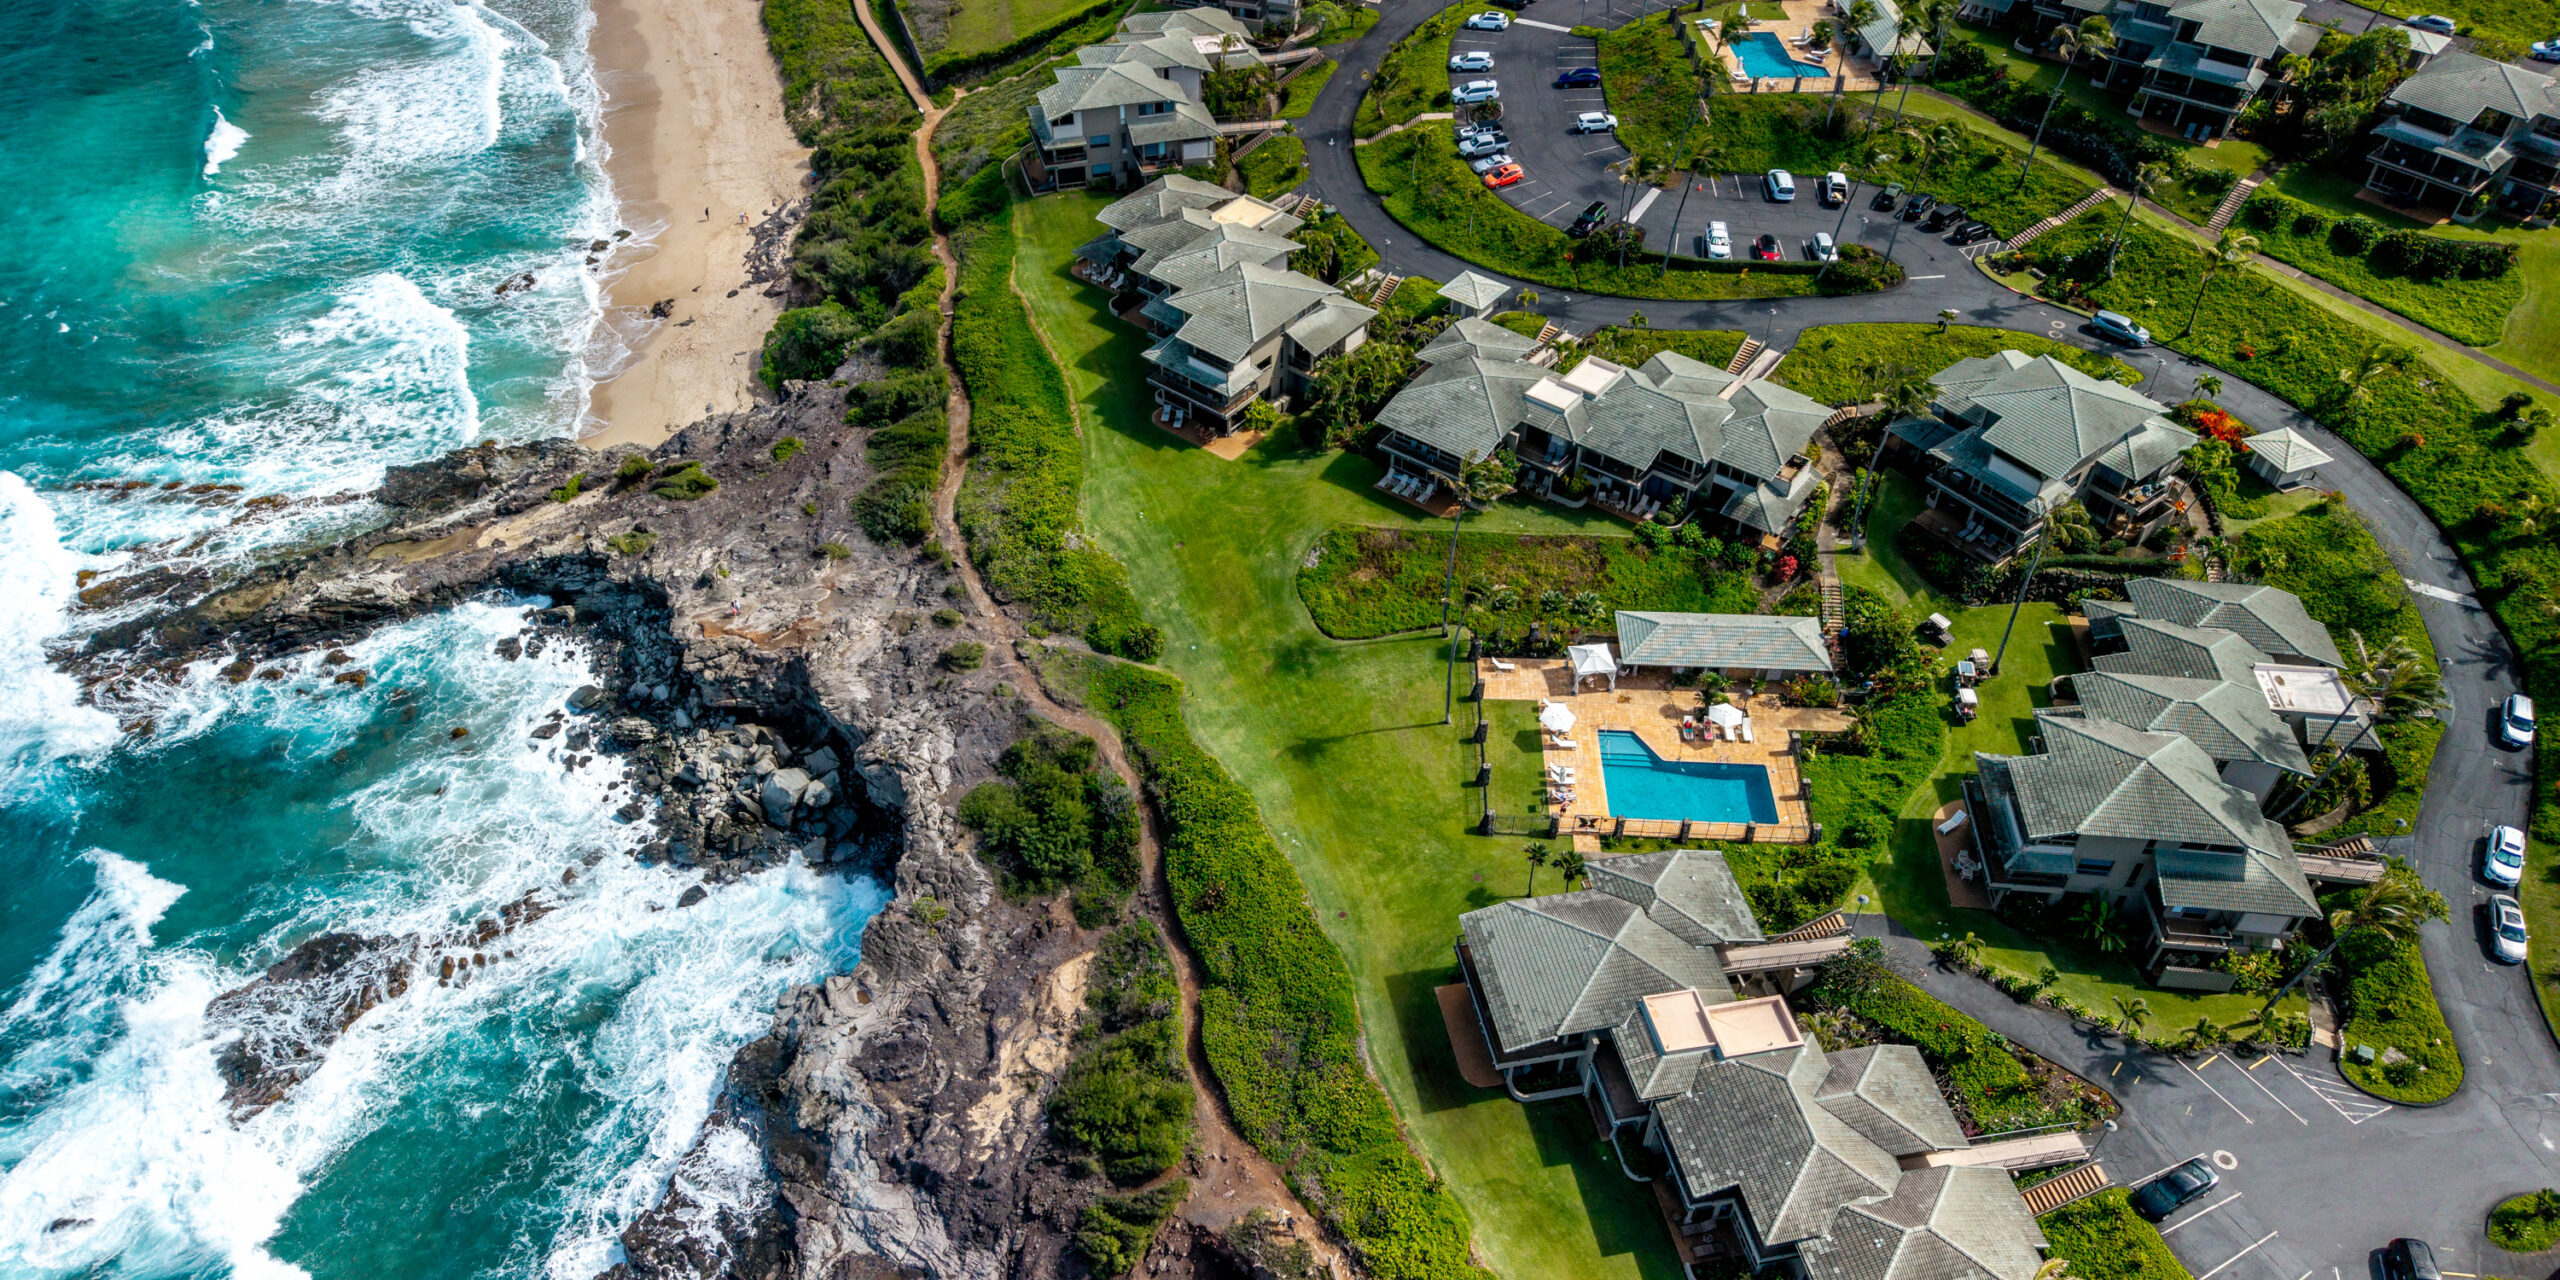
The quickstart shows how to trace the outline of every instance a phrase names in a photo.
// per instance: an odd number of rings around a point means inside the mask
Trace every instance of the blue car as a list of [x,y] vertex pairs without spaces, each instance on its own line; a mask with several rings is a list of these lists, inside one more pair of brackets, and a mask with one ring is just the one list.
[[1553,83],[1555,88],[1584,87],[1598,87],[1601,83],[1600,71],[1595,67],[1583,67],[1560,72]]
[[2147,346],[2151,338],[2146,328],[2125,315],[2111,311],[2099,311],[2092,317],[2091,327],[2103,336],[2129,346],[2138,347]]

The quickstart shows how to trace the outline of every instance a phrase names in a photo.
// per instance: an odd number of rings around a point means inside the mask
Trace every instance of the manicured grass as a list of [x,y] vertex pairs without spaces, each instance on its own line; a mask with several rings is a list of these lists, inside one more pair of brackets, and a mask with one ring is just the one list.
[[2401,19],[2439,12],[2457,19],[2459,34],[2467,36],[2498,35],[2528,47],[2532,42],[2553,37],[2553,11],[2544,0],[2433,0],[2378,0],[2369,7]]
[[2491,1243],[2511,1252],[2528,1254],[2546,1251],[2560,1244],[2560,1192],[2547,1188],[2513,1197],[2499,1205],[2490,1215],[2487,1231]]
[[965,59],[1005,48],[1009,44],[1076,20],[1092,9],[1116,6],[1109,0],[1098,6],[1091,0],[969,0],[949,6],[943,40],[939,47],[923,50],[931,67],[950,60]]
[[2111,356],[2031,334],[1977,326],[1951,326],[1944,330],[1932,324],[1862,324],[1808,328],[1770,376],[1774,381],[1834,406],[1871,402],[1902,381],[1927,377],[1960,360],[2016,349],[2030,356],[2054,356],[2093,376],[2132,383],[2140,374]]
[[1428,20],[1390,50],[1375,73],[1355,115],[1354,136],[1366,138],[1424,112],[1446,108],[1450,83],[1447,67],[1451,38],[1466,14],[1476,11],[1457,4]]
[[2085,1280],[2191,1280],[2191,1274],[2170,1250],[2157,1229],[2131,1210],[2128,1190],[2113,1188],[2040,1217],[2039,1224],[2049,1243],[2049,1256],[2071,1261],[2070,1275]]
[[[2349,1080],[2367,1091],[2397,1101],[2429,1104],[2451,1096],[2463,1083],[2464,1065],[2439,1008],[2423,956],[2414,943],[2394,946],[2371,934],[2351,934],[2336,956],[2346,983],[2350,1019],[2339,1033],[2344,1055],[2338,1065]],[[2360,1063],[2355,1052],[2359,1046],[2371,1046],[2378,1054],[2373,1064]],[[2384,1062],[2384,1055],[2403,1057],[2402,1061]]]
[[1542,314],[1529,311],[1506,311],[1491,316],[1492,323],[1534,339],[1543,330],[1547,320]]
[[1292,189],[1308,178],[1304,145],[1297,137],[1281,135],[1270,138],[1235,163],[1246,180],[1248,194],[1267,199]]
[[1338,69],[1338,64],[1330,58],[1324,58],[1298,75],[1285,86],[1285,97],[1280,113],[1281,118],[1302,118],[1311,111],[1317,95]]
[[[1473,1217],[1483,1260],[1500,1275],[1674,1279],[1679,1272],[1646,1189],[1624,1178],[1576,1101],[1522,1107],[1499,1091],[1475,1091],[1458,1079],[1432,989],[1454,979],[1456,916],[1524,888],[1520,840],[1467,834],[1479,810],[1466,713],[1442,726],[1441,651],[1435,634],[1343,644],[1322,637],[1294,598],[1301,560],[1324,532],[1344,522],[1425,531],[1443,526],[1373,494],[1378,465],[1353,455],[1303,452],[1276,441],[1227,463],[1149,426],[1140,334],[1100,310],[1099,297],[1064,272],[1105,198],[1080,195],[1015,206],[1026,248],[1017,275],[1042,328],[1065,354],[1089,461],[1084,500],[1094,537],[1129,564],[1145,610],[1168,630],[1162,663],[1187,680],[1189,729],[1249,790],[1306,884],[1307,898],[1351,967],[1368,1058],[1410,1136]],[[1486,532],[1565,533],[1610,530],[1605,517],[1505,505],[1481,517]]]
[[[1538,705],[1528,700],[1488,700],[1481,704],[1489,726],[1485,753],[1493,768],[1490,790],[1491,809],[1498,814],[1533,816],[1545,813],[1545,750],[1537,719]],[[1524,892],[1527,888],[1525,859],[1517,882]],[[1507,879],[1496,883],[1498,888],[1507,892],[1513,882]],[[1553,893],[1556,884],[1550,879],[1547,890]]]
[[1633,368],[1661,351],[1672,351],[1721,369],[1730,363],[1746,338],[1740,330],[1664,330],[1610,326],[1590,335],[1584,351]]
[[1863,553],[1843,548],[1834,554],[1835,570],[1845,585],[1862,587],[1874,591],[1919,616],[1940,610],[1947,602],[1901,554],[1895,544],[1894,533],[1915,518],[1926,502],[1921,483],[1900,471],[1886,471],[1863,517],[1868,539]]
[[[2016,51],[2010,36],[1985,24],[1958,21],[1948,26],[1949,47],[1960,41],[1982,49],[1995,71],[2006,71],[2010,81],[2041,95],[2049,94],[2064,70],[2060,63]],[[2100,115],[2123,115],[2124,99],[2096,86],[2084,69],[2072,70],[2061,101]]]
[[2234,225],[2259,239],[2258,251],[2472,346],[2488,347],[2500,342],[2511,314],[2527,288],[2521,266],[2495,278],[2467,279],[2454,274],[2428,281],[2378,269],[2368,253],[2338,253],[2327,226],[2296,235],[2290,214],[2269,227],[2243,214]]
[[1356,3],[1341,6],[1342,17],[1319,31],[1308,43],[1316,45],[1329,45],[1356,40],[1376,26],[1382,15],[1373,7]]
[[[1645,547],[1626,537],[1525,538],[1514,533],[1460,533],[1455,568],[1461,592],[1473,585],[1504,584],[1517,593],[1510,609],[1474,608],[1469,622],[1478,631],[1524,633],[1534,623],[1562,621],[1548,593],[1567,600],[1583,592],[1595,593],[1607,610],[1638,609],[1698,612],[1754,612],[1759,593],[1748,577],[1696,551],[1671,546]],[[1297,574],[1297,592],[1317,626],[1334,639],[1362,639],[1439,627],[1448,562],[1446,529],[1420,533],[1400,528],[1348,526],[1327,532],[1319,544],[1321,558]],[[1588,624],[1605,630],[1605,617]]]

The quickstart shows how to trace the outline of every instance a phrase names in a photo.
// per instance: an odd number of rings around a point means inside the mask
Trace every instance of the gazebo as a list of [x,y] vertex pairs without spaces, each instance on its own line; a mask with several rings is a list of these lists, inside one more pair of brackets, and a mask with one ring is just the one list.
[[1484,318],[1509,290],[1507,286],[1471,271],[1464,271],[1437,290],[1439,296],[1466,310],[1476,318]]
[[1618,666],[1606,643],[1569,646],[1568,653],[1574,673],[1574,689],[1578,694],[1585,678],[1606,677],[1612,692],[1616,687]]

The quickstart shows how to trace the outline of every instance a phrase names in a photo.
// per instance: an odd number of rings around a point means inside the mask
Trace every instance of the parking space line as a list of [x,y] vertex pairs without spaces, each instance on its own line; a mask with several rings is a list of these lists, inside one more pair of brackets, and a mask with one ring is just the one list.
[[1653,204],[1660,193],[1660,188],[1650,188],[1637,201],[1626,220],[1631,223],[1639,222]]
[[2180,1066],[2227,1107],[2242,1118],[2245,1123],[2254,1124],[2254,1120],[2223,1095],[2191,1067],[2180,1061]]
[[2242,1198],[2244,1193],[2235,1192],[2231,1195],[2191,1214],[2176,1224],[2160,1229],[2160,1234],[2164,1237],[2191,1224],[2206,1215]]
[[[2357,1092],[2344,1101],[2318,1082],[2293,1069],[2290,1064],[2280,1059],[2276,1063],[2298,1082],[2318,1096],[2351,1124],[2360,1124],[2393,1109],[2389,1104],[2382,1104]],[[2349,1103],[2356,1108],[2350,1111]]]
[[[2253,1074],[2256,1067],[2240,1068],[2245,1079],[2257,1087],[2273,1101],[2301,1123],[2307,1125],[2309,1121],[2299,1113],[2295,1111]],[[2224,1059],[2231,1065],[2238,1067],[2236,1060]],[[2263,1065],[2267,1058],[2263,1057],[2258,1065]]]
[[1587,155],[1595,155],[1608,150],[1617,149],[1619,145],[1613,142],[1609,144],[1598,148],[1585,151],[1583,154]]
[[2265,1236],[2243,1249],[2212,1269],[2197,1276],[2194,1280],[2208,1280],[2277,1236],[2280,1232],[2272,1231]]

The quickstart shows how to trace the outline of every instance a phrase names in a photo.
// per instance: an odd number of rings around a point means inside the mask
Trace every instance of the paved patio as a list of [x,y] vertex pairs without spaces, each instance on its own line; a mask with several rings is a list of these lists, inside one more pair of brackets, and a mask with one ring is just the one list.
[[1980,870],[1968,880],[1957,869],[1957,858],[1970,848],[1970,832],[1963,826],[1949,833],[1938,829],[1956,812],[1964,808],[1963,801],[1957,800],[1942,806],[1932,817],[1933,831],[1950,905],[1958,909],[1993,910]]

